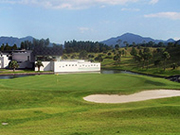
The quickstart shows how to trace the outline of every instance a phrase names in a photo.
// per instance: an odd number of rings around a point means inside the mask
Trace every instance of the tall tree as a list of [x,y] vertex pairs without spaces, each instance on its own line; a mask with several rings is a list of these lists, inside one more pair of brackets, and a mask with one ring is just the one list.
[[164,70],[166,70],[166,65],[167,61],[170,57],[170,55],[166,50],[162,55],[162,57],[164,61]]
[[0,50],[3,51],[4,51],[5,47],[4,43],[3,45],[2,43]]
[[18,49],[16,44],[15,43],[12,47],[12,50],[17,50]]
[[23,42],[22,41],[20,47],[21,51],[23,49],[25,49],[25,43]]
[[9,44],[7,42],[4,48],[5,51],[11,50],[11,46],[7,45]]
[[134,46],[133,48],[132,46],[132,49],[130,53],[132,56],[136,56],[137,55],[137,51]]
[[119,45],[117,43],[115,46],[116,51],[117,50],[119,50]]
[[118,39],[117,42],[119,46],[120,48],[121,46],[121,44],[122,40],[120,39]]
[[113,58],[113,60],[115,60],[117,65],[120,65],[121,59],[121,53],[123,52],[119,51],[118,52]]
[[126,48],[126,51],[129,46],[128,42],[126,41],[125,41],[122,43],[126,46],[125,50]]

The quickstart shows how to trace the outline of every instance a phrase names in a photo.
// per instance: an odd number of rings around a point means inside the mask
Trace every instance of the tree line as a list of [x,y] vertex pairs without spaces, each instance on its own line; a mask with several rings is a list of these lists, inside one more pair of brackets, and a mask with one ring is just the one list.
[[89,41],[80,41],[72,40],[74,41],[69,41],[64,43],[64,52],[67,53],[73,53],[77,52],[78,53],[82,51],[85,51],[89,53],[94,52],[94,53],[98,53],[107,51],[111,49],[111,47],[102,43]]
[[21,49],[29,50],[33,50],[37,48],[54,47],[63,47],[54,43],[52,43],[51,47],[50,44],[49,38],[46,39],[42,39],[38,40],[39,39],[33,39],[33,40],[32,42],[27,40],[23,42],[22,41],[19,47],[15,44],[12,46],[11,47],[8,43],[4,44],[1,45],[0,50],[1,52],[5,51],[18,50],[23,50]]

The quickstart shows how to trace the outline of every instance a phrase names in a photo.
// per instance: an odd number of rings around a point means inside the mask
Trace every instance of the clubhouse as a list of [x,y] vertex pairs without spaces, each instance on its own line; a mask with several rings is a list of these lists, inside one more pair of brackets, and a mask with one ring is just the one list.
[[61,50],[52,50],[44,49],[39,51],[34,52],[31,50],[17,50],[6,52],[0,52],[0,68],[8,68],[9,62],[12,60],[14,60],[18,62],[19,68],[17,69],[31,69],[37,71],[38,71],[38,68],[36,67],[35,66],[36,61],[38,60],[42,61],[43,67],[40,67],[40,71],[52,71],[55,73],[64,73],[83,72],[100,72],[101,68],[101,64],[99,63],[93,63],[88,61],[82,60],[61,60],[62,52],[59,51]]

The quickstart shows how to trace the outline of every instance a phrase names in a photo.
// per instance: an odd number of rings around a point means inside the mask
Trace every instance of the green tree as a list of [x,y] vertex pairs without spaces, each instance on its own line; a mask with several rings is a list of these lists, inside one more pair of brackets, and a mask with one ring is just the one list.
[[154,67],[155,65],[158,69],[159,68],[161,64],[161,60],[157,59],[159,60],[155,60],[154,63]]
[[62,57],[64,59],[68,59],[68,56],[64,54]]
[[115,60],[117,65],[120,65],[121,59],[121,53],[123,52],[119,51],[118,52],[113,58],[113,60]]
[[178,64],[176,63],[174,63],[170,66],[174,69],[173,70],[177,68],[178,68]]
[[118,39],[117,42],[120,48],[122,40],[120,39]]
[[75,59],[76,58],[76,54],[72,54],[71,59]]
[[135,47],[136,45],[135,41],[134,43],[133,41],[132,46]]
[[111,53],[109,51],[108,56],[111,56]]
[[117,50],[119,50],[119,45],[117,43],[115,46],[116,51]]
[[95,61],[97,61],[102,62],[103,60],[102,55],[98,55],[95,59]]
[[12,50],[17,50],[18,49],[16,44],[15,43],[12,47]]
[[12,60],[9,64],[9,68],[13,68],[13,72],[15,72],[15,69],[19,67],[18,63],[16,62],[18,61]]
[[4,48],[5,51],[11,50],[11,46],[7,45],[9,44],[7,42]]
[[37,61],[35,64],[35,67],[38,67],[38,71],[40,71],[40,67],[42,66],[43,68],[44,66],[41,61]]
[[23,49],[25,49],[25,43],[23,42],[22,41],[20,47],[21,51]]
[[138,66],[142,67],[141,66],[141,64],[143,57],[141,55],[137,55],[133,58],[136,59],[134,60],[138,62]]
[[122,53],[123,57],[125,54],[125,50],[123,48]]
[[124,41],[123,43],[125,47],[126,45],[125,49],[127,50],[127,49],[129,45],[127,41]]
[[137,51],[136,51],[135,47],[132,47],[132,49],[130,53],[132,56],[136,56],[137,55]]
[[147,62],[147,68],[149,68],[149,61],[152,57],[152,54],[149,52],[144,52],[144,61]]
[[162,57],[164,61],[164,70],[166,70],[166,65],[167,61],[170,57],[170,55],[166,50],[162,55]]
[[81,51],[79,55],[79,58],[85,59],[87,56],[87,52],[85,51]]
[[4,43],[3,45],[2,43],[0,50],[0,51],[4,51],[5,47]]

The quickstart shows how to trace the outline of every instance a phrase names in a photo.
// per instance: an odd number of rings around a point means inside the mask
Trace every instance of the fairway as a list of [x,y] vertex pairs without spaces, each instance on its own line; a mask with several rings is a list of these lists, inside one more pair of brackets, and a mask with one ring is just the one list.
[[150,134],[165,135],[163,134],[171,135],[180,134],[180,97],[173,97],[143,101],[119,104],[108,104],[94,103],[83,100],[83,97],[94,94],[120,94],[127,95],[147,90],[164,89],[171,89],[180,90],[180,84],[160,78],[156,78],[138,75],[118,74],[66,74],[62,75],[41,75],[12,79],[0,79],[0,134],[5,135],[116,135],[120,134],[145,135]]

